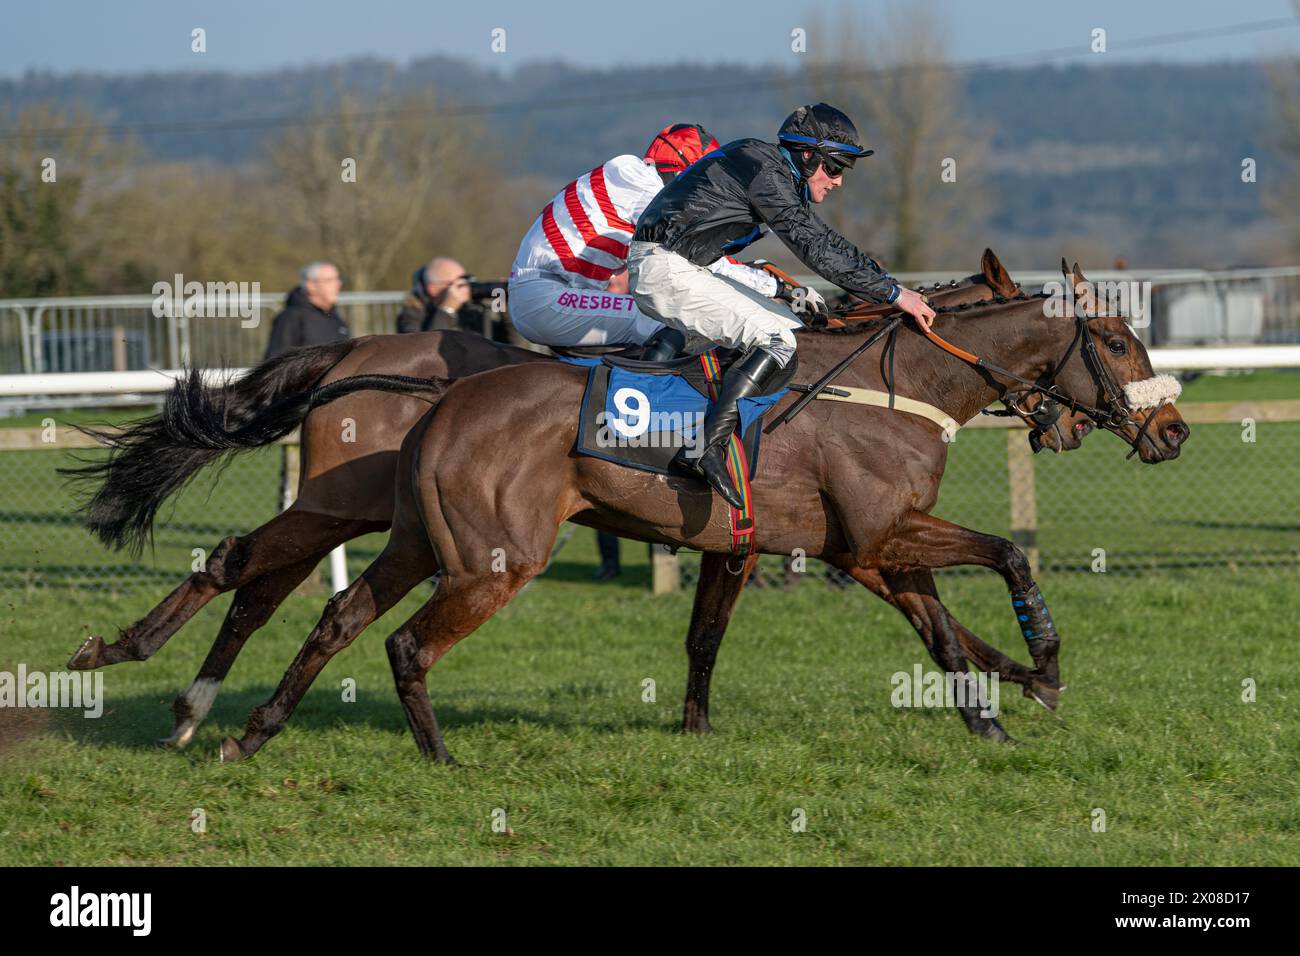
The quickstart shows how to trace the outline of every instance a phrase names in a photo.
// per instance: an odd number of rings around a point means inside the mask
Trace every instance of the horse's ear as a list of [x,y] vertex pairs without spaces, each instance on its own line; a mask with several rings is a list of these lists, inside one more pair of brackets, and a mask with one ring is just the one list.
[[1092,285],[1083,274],[1077,262],[1073,264],[1072,274],[1069,278],[1073,286],[1076,301],[1083,304],[1086,314],[1090,315],[1094,314],[1095,306],[1095,293]]
[[981,264],[982,273],[989,285],[996,293],[1008,297],[1014,296],[1016,292],[1016,285],[1007,272],[997,257],[990,248],[986,248],[983,253]]
[[1061,269],[1063,276],[1068,279],[1071,275],[1069,267],[1066,259],[1062,256],[1061,263]]

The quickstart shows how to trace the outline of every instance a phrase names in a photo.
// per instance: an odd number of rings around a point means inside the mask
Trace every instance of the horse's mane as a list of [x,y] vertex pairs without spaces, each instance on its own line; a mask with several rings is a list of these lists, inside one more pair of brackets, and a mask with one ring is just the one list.
[[[835,335],[860,335],[874,333],[889,323],[893,317],[883,316],[877,318],[850,322],[839,328],[801,328],[796,330],[796,334]],[[1031,295],[1012,297],[996,296],[992,299],[942,307],[935,310],[937,315],[953,314],[981,309],[1016,302],[1047,298],[1044,292]]]

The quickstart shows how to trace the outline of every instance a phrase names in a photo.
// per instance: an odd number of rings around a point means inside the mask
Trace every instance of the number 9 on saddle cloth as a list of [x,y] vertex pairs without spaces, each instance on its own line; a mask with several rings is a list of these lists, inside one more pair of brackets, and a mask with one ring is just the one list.
[[[689,458],[701,454],[702,425],[725,368],[744,353],[733,350],[719,349],[662,363],[650,363],[614,356],[595,358],[563,358],[568,362],[590,367],[580,407],[580,424],[576,448],[579,453],[657,474],[670,475],[688,474],[671,463],[682,448]],[[786,394],[797,367],[797,360],[791,361],[763,395],[740,399],[738,432],[748,464],[748,478],[756,475],[763,415]]]

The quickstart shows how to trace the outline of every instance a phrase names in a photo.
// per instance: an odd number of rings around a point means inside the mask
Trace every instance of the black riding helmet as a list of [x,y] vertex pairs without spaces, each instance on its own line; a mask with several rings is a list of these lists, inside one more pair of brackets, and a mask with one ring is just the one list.
[[[874,151],[862,148],[857,130],[851,119],[841,111],[823,102],[809,106],[801,106],[786,118],[778,131],[778,141],[789,149],[794,162],[805,179],[814,174],[819,164],[825,164],[828,176],[836,176],[846,168],[852,168],[857,159],[873,155]],[[807,160],[802,155],[803,150],[810,150]]]

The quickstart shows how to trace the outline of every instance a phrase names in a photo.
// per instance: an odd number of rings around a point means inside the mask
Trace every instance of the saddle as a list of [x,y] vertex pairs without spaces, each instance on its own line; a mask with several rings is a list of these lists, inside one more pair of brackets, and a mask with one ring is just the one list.
[[[702,437],[704,419],[724,373],[724,360],[728,365],[743,353],[735,350],[719,349],[662,362],[644,362],[622,354],[580,357],[560,356],[563,360],[589,368],[581,403],[576,452],[659,475],[694,475],[680,469],[673,461],[680,449],[702,453],[697,441]],[[749,501],[748,483],[757,475],[763,415],[786,394],[797,363],[792,361],[781,377],[762,395],[739,401],[740,422],[733,440],[735,479]],[[731,508],[733,551],[746,554],[753,531],[752,510]]]
[[[690,449],[712,401],[713,392],[731,362],[743,354],[736,350],[716,349],[697,355],[679,357],[663,362],[645,362],[625,354],[610,353],[597,357],[559,356],[564,360],[590,369],[580,408],[580,423],[576,450],[582,454],[607,460],[640,470],[666,475],[687,474],[672,465],[672,460],[683,447]],[[762,416],[789,391],[787,385],[795,370],[793,361],[784,375],[763,395],[742,400],[739,405],[741,419],[738,430],[749,460],[749,478],[756,474]]]
[[[636,345],[614,346],[549,346],[550,350],[560,359],[569,363],[587,366],[603,363],[636,371],[652,372],[658,369],[680,370],[700,359],[695,355],[683,355],[664,361],[643,361],[640,356],[644,347]],[[724,370],[741,354],[738,350],[719,348],[715,351]]]

